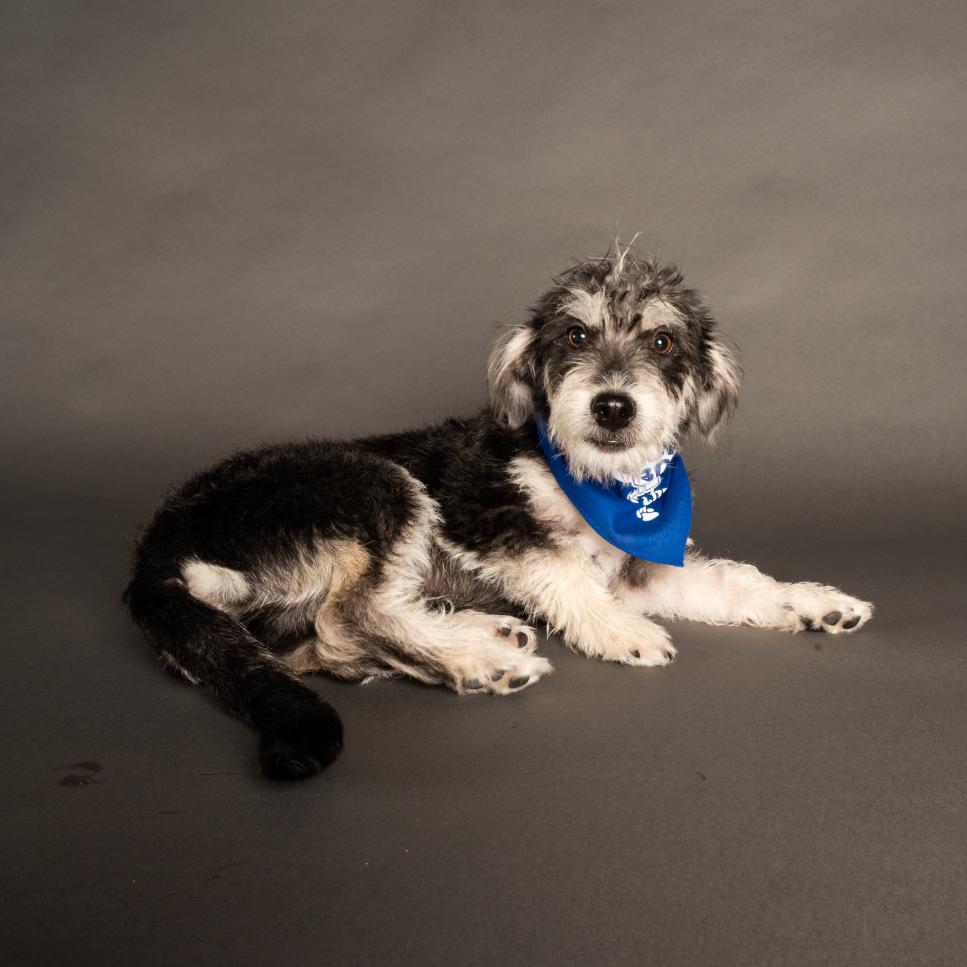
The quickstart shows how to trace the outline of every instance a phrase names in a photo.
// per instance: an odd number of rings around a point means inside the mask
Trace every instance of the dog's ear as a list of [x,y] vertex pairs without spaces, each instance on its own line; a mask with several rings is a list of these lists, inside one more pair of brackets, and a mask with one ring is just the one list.
[[532,415],[534,406],[533,388],[535,376],[534,362],[532,356],[536,333],[531,326],[521,325],[508,329],[498,340],[491,354],[488,367],[488,376],[491,405],[498,420],[508,427],[515,429],[523,424]]
[[710,328],[704,335],[704,380],[696,400],[696,424],[699,430],[709,440],[718,426],[732,415],[738,402],[742,372],[741,365],[734,350],[722,341]]

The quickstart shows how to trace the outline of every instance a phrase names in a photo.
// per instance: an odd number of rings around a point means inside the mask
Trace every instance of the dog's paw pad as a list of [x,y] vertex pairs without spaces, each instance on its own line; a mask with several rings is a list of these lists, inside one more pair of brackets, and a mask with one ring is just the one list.
[[791,619],[791,623],[785,619],[776,626],[793,631],[804,630],[838,634],[852,632],[860,628],[873,616],[873,606],[869,603],[850,596],[834,588],[815,584],[803,583],[788,585],[784,589],[787,596],[783,614]]
[[552,672],[552,666],[545,658],[524,652],[508,644],[494,644],[489,653],[480,654],[472,659],[473,663],[463,669],[463,673],[456,677],[455,690],[462,694],[479,694],[484,691],[501,695],[508,695],[536,683],[542,676]]
[[534,650],[537,645],[537,634],[535,630],[518,619],[507,616],[498,616],[494,619],[497,623],[493,630],[496,637],[510,639],[510,643],[515,644],[517,648],[530,650]]

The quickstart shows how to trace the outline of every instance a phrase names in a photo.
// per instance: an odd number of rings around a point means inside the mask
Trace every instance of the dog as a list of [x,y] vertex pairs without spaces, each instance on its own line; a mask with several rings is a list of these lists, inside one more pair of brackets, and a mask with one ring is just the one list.
[[573,481],[594,486],[629,480],[631,506],[657,517],[659,478],[689,433],[709,438],[737,407],[741,365],[702,300],[676,268],[615,244],[604,256],[578,262],[557,277],[522,322],[505,330],[492,351],[488,372],[491,404],[476,415],[414,431],[342,441],[311,441],[270,446],[237,454],[188,480],[165,500],[140,536],[125,600],[132,616],[167,667],[201,686],[258,732],[261,770],[272,779],[301,779],[320,771],[337,757],[343,745],[343,728],[335,710],[299,680],[302,673],[322,671],[352,683],[404,675],[463,694],[513,695],[537,683],[553,669],[536,651],[538,621],[585,656],[630,666],[664,666],[677,652],[655,617],[796,631],[855,632],[871,618],[873,606],[827,585],[777,582],[749,564],[704,558],[690,544],[680,567],[635,556],[604,539],[563,492],[539,440],[542,431]]

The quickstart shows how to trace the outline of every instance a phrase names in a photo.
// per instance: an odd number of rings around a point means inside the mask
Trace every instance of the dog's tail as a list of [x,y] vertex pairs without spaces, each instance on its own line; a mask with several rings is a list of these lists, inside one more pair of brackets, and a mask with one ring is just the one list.
[[336,711],[305,686],[235,618],[192,597],[177,574],[152,573],[142,559],[123,597],[133,618],[165,662],[193,682],[207,686],[222,704],[257,730],[260,737],[260,758],[263,771],[274,779],[298,779],[307,777],[326,767],[338,754],[342,745],[342,725]]

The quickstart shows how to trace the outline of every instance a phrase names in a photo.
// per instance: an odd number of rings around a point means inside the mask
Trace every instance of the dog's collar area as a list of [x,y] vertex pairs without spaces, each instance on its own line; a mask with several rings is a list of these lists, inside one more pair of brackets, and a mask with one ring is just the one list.
[[548,466],[561,489],[591,528],[610,544],[635,557],[662,564],[683,566],[692,513],[690,484],[681,454],[669,451],[662,454],[659,460],[642,468],[637,475],[623,475],[608,483],[576,479],[571,473],[566,460],[550,440],[545,418],[538,412],[534,414],[540,446]]

